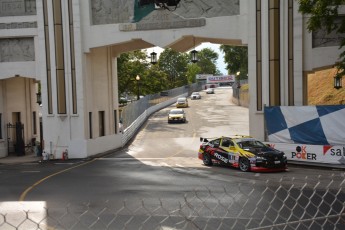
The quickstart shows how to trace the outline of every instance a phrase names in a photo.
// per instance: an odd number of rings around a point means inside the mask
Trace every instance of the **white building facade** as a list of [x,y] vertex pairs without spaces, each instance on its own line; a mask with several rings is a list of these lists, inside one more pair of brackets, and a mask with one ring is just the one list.
[[[138,0],[22,0],[12,1],[0,0],[0,91],[2,95],[0,102],[1,133],[0,138],[0,157],[7,156],[9,139],[16,139],[8,133],[7,124],[21,121],[24,126],[24,140],[26,145],[33,138],[41,140],[45,151],[59,157],[63,151],[68,150],[69,158],[83,158],[118,148],[122,146],[122,135],[119,131],[118,124],[119,120],[117,58],[121,53],[158,46],[185,52],[204,42],[231,45],[248,46],[250,98],[250,135],[265,140],[263,109],[265,105],[304,105],[306,101],[306,74],[317,69],[332,66],[337,60],[340,51],[337,44],[317,45],[317,37],[307,32],[304,18],[298,12],[298,2],[293,0],[215,0],[211,1],[197,0],[187,1],[181,0],[178,7],[172,11],[138,6]],[[39,82],[42,99],[42,108],[36,102]],[[39,116],[42,112],[42,130],[39,126]]]

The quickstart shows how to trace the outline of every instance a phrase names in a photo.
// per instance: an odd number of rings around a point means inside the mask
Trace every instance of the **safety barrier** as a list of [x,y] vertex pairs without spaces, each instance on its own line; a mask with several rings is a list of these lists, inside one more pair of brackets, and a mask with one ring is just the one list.
[[191,85],[181,87],[167,91],[166,90],[162,97],[161,94],[148,95],[143,98],[139,100],[129,104],[123,108],[121,115],[121,119],[123,123],[123,135],[122,139],[123,147],[137,132],[137,131],[147,119],[151,114],[164,108],[176,102],[178,97],[186,97],[194,91],[199,91],[203,88],[201,84],[196,83]]

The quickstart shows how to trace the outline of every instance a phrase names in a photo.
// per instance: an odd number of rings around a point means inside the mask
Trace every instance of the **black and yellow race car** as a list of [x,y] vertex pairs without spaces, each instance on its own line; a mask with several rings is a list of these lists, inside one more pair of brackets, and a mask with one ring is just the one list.
[[184,110],[182,109],[171,109],[168,114],[168,123],[178,122],[182,123],[186,123],[186,115]]
[[205,165],[210,166],[214,164],[214,163],[232,166],[238,168],[242,171],[268,172],[283,171],[287,170],[287,158],[284,153],[269,146],[249,136],[242,136],[238,135],[233,137],[227,137],[223,136],[218,138],[213,138],[209,140],[208,138],[200,138],[201,144],[198,153],[198,158],[202,160]]

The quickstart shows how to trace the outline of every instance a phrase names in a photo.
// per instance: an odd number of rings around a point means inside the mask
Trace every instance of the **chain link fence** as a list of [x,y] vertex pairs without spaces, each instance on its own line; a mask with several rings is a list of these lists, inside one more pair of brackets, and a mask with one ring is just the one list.
[[345,178],[344,173],[301,178],[290,178],[285,176],[277,179],[264,181],[258,180],[240,182],[235,186],[226,186],[218,188],[212,187],[199,187],[192,191],[170,193],[166,198],[138,197],[134,195],[123,200],[91,202],[80,204],[67,204],[61,207],[32,202],[27,202],[26,208],[22,202],[18,208],[9,208],[15,205],[0,203],[0,229],[69,229],[73,230],[88,229],[96,230],[101,229],[160,229],[164,230],[179,229],[189,230],[200,229],[206,230],[211,229],[227,230],[232,229],[300,229],[345,229]]

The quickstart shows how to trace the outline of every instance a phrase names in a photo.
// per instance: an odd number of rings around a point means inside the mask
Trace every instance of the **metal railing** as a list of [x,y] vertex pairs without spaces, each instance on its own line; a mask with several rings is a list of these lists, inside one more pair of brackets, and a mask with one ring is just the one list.
[[170,100],[170,99],[186,93],[189,95],[194,91],[198,91],[202,90],[202,85],[198,83],[193,83],[195,84],[188,85],[173,89],[169,90],[156,94],[151,95],[147,95],[139,100],[130,103],[123,107],[120,116],[121,121],[122,119],[123,126],[123,130],[130,126],[133,122],[149,108],[165,101]]

